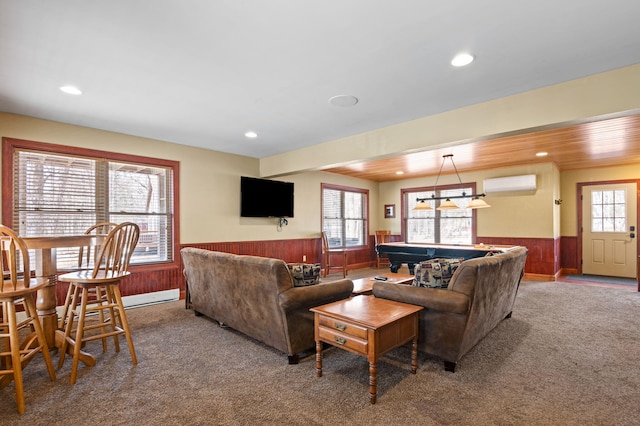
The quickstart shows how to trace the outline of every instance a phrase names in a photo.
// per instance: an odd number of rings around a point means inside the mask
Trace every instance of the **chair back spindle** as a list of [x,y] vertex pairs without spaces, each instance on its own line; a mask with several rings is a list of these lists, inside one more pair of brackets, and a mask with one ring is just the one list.
[[[97,245],[93,247],[93,251],[91,246],[81,247],[80,246],[78,260],[78,268],[89,268],[93,266],[99,254],[101,245]],[[84,234],[107,235],[118,224],[111,222],[101,222],[92,226],[85,231]],[[93,260],[92,257],[92,252],[93,254]]]
[[139,238],[139,228],[137,224],[130,222],[125,222],[114,227],[108,235],[98,255],[93,270],[93,279],[103,274],[105,278],[118,276],[127,273],[130,260]]
[[22,276],[29,276],[30,270],[28,248],[22,239],[10,228],[0,224],[0,263],[3,273],[3,279],[0,285],[0,292],[4,292],[6,283],[10,283],[11,287],[9,290],[16,291],[20,283],[24,282],[24,287],[28,288],[30,283],[29,280],[22,281]]

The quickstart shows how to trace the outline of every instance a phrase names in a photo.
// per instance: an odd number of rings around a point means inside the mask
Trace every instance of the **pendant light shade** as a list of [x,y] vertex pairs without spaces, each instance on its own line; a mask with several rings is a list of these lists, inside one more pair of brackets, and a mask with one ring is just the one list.
[[422,210],[425,211],[429,210],[433,210],[433,209],[427,202],[423,200],[424,201],[419,201],[413,209],[414,210],[418,210],[418,211]]
[[484,194],[472,194],[468,195],[464,192],[460,195],[453,195],[441,197],[435,197],[438,182],[445,162],[448,157],[450,159],[461,186],[463,185],[454,162],[453,161],[453,154],[443,155],[443,160],[434,186],[433,193],[430,198],[416,198],[417,203],[413,210],[430,210],[434,209],[427,203],[427,200],[445,200],[437,208],[437,210],[449,210],[459,209],[461,208],[455,203],[450,199],[473,198],[465,208],[473,209],[490,207],[490,205],[480,198],[486,195]]
[[477,197],[472,199],[472,201],[468,204],[467,208],[474,209],[491,207],[490,205],[483,200]]
[[452,201],[448,198],[443,202],[441,203],[439,207],[437,207],[437,210],[452,210],[459,209],[459,206]]

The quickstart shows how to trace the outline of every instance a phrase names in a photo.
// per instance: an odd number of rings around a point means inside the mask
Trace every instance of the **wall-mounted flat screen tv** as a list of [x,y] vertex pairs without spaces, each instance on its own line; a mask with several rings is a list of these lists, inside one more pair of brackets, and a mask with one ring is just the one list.
[[241,200],[240,217],[286,217],[290,218],[294,217],[294,184],[291,182],[287,182],[241,176]]

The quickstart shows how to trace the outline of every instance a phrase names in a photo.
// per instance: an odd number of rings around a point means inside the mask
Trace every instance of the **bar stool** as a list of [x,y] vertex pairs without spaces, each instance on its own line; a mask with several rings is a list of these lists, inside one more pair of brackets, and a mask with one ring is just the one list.
[[[0,355],[0,388],[8,385],[13,379],[16,395],[17,410],[21,415],[25,410],[25,403],[23,385],[22,370],[38,352],[42,353],[51,380],[55,381],[56,377],[41,323],[37,315],[33,295],[41,288],[48,284],[48,278],[31,278],[28,249],[23,241],[8,227],[0,225],[0,263],[3,273],[3,279],[0,285],[1,318],[0,327],[0,341],[2,345]],[[20,330],[26,327],[31,327],[36,333],[31,333],[20,342]],[[24,309],[25,319],[19,322],[16,313],[16,305],[22,305]]]
[[[100,250],[100,245],[81,247],[79,249],[77,269],[88,269],[93,267]],[[88,228],[84,233],[85,234],[106,235],[118,224],[110,222],[100,222]],[[72,297],[72,291],[73,287],[69,285],[60,317],[59,329],[64,330],[66,326],[66,322]],[[98,299],[105,296],[100,287],[96,287],[92,292],[95,298]],[[103,342],[103,348],[106,352],[106,338]],[[104,317],[100,319],[104,322]]]
[[[139,227],[133,222],[124,222],[114,227],[109,233],[101,248],[92,270],[84,270],[64,274],[58,277],[58,281],[69,282],[73,290],[65,328],[65,335],[60,352],[58,368],[63,365],[68,345],[73,346],[73,357],[70,383],[75,384],[80,354],[82,346],[90,341],[113,337],[116,352],[120,351],[118,336],[123,334],[127,341],[132,363],[137,366],[137,358],[119,287],[120,281],[131,274],[127,270],[131,256],[139,239]],[[87,320],[87,313],[100,312],[97,324]],[[92,292],[99,287],[104,289],[104,296],[96,298]],[[77,319],[77,327],[73,327]]]

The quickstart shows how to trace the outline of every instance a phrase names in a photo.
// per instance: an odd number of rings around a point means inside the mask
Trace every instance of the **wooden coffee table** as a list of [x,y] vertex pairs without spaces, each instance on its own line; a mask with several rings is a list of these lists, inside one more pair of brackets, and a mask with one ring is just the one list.
[[411,373],[416,374],[417,367],[418,312],[424,308],[422,307],[374,297],[361,295],[310,309],[315,315],[316,365],[317,377],[322,377],[322,342],[324,342],[365,357],[369,362],[369,390],[371,405],[376,403],[377,363],[379,358],[390,351],[412,340]]
[[410,274],[392,273],[388,272],[386,273],[382,273],[374,276],[353,280],[353,288],[352,295],[368,295],[372,293],[372,288],[375,282],[377,282],[376,277],[383,277],[387,279],[380,282],[387,282],[399,284],[408,284],[412,282],[414,278],[414,276]]

